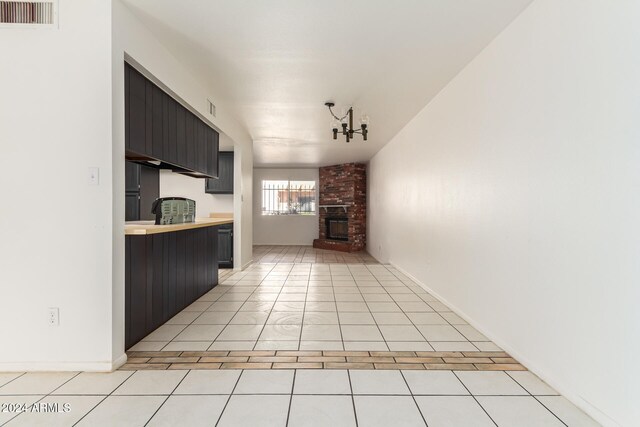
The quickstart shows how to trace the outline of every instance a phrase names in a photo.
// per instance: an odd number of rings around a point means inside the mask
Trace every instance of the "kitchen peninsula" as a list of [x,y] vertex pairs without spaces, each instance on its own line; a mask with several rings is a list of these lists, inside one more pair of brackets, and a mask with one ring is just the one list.
[[[125,63],[125,156],[127,161],[126,180],[126,218],[130,220],[125,224],[125,349],[130,348],[218,284],[218,235],[220,226],[233,223],[233,218],[195,218],[195,201],[187,219],[156,222],[169,225],[156,225],[154,221],[138,221],[155,215],[155,199],[160,200],[159,170],[163,169],[191,177],[217,181],[219,173],[219,134],[202,115],[171,93],[169,89],[130,64]],[[182,199],[180,193],[167,199]]]
[[195,222],[165,225],[155,225],[153,221],[137,221],[127,222],[125,226],[126,254],[125,267],[125,348],[128,349],[218,284],[218,226],[234,222],[232,217],[222,218],[198,218]]

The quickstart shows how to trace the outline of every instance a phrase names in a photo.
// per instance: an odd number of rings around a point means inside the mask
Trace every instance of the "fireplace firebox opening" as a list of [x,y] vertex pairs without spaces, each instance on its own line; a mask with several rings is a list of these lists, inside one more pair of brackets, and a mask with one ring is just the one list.
[[326,238],[332,240],[349,241],[348,230],[348,219],[343,217],[338,218],[332,217],[334,218],[325,218],[326,232]]

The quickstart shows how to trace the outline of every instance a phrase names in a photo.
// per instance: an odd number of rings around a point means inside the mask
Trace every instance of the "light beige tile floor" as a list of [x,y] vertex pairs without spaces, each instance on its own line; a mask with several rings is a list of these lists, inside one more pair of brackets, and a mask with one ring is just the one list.
[[[379,264],[366,254],[345,254],[305,247],[256,247],[256,262],[243,271],[225,271],[220,284],[130,349],[134,351],[267,350],[458,351],[500,351],[496,345],[408,277],[391,266]],[[320,262],[329,259],[337,262]]]
[[[599,425],[548,386],[527,372],[400,371],[284,370],[149,371],[125,372],[119,371],[108,374],[67,374],[54,377],[41,373],[17,374],[5,384],[0,383],[0,402],[6,410],[0,414],[0,424],[11,426],[172,426],[314,426],[451,426],[571,426],[588,427]],[[37,385],[41,380],[50,391],[44,396]],[[16,391],[21,394],[6,394]]]
[[[206,426],[424,426],[597,426],[598,424],[530,372],[362,370],[223,370],[118,371],[107,374],[85,373],[0,373],[0,405],[8,410],[0,412],[0,425],[92,426],[158,426],[163,425]],[[249,350],[267,348],[362,350],[434,350],[495,351],[500,349],[417,285],[392,267],[377,264],[366,256],[335,255],[300,247],[284,248],[258,248],[258,262],[243,272],[222,272],[224,282],[139,344],[139,350]]]

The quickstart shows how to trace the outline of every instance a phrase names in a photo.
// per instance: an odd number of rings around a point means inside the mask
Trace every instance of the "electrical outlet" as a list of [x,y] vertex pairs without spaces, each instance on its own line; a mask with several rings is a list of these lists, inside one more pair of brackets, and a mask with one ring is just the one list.
[[59,326],[59,308],[55,307],[51,307],[49,308],[48,309],[48,324],[51,326]]
[[89,167],[88,170],[88,177],[89,185],[98,186],[100,181],[99,176],[99,168],[97,167]]

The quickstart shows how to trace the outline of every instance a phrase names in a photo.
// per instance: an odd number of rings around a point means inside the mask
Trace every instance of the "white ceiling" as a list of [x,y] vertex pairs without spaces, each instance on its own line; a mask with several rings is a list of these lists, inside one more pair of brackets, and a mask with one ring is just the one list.
[[[368,160],[435,96],[447,83],[533,0],[272,0],[268,1],[248,0],[124,0],[178,59],[217,89],[226,106],[246,127],[254,141],[255,165],[314,166]],[[359,136],[347,145],[342,138],[332,141],[329,112],[323,104],[332,99],[339,107],[353,105],[357,119],[363,110],[370,116],[370,136],[366,143]]]

